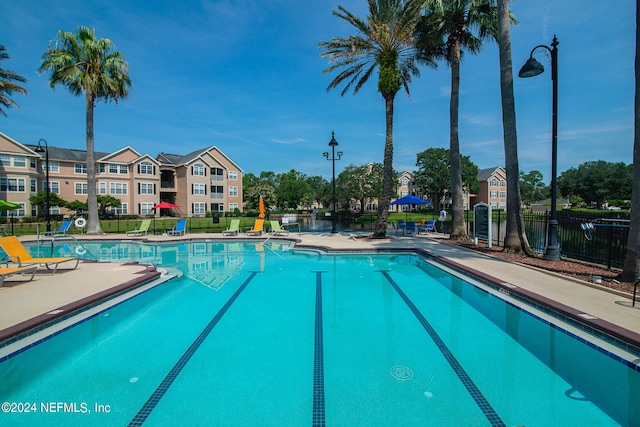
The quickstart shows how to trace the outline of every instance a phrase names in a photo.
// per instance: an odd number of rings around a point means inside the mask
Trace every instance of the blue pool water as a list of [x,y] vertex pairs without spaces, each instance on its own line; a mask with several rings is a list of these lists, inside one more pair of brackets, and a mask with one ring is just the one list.
[[[542,314],[518,308],[506,296],[470,279],[463,279],[428,260],[409,254],[335,255],[289,249],[289,245],[272,241],[261,244],[204,242],[162,245],[115,242],[92,243],[83,246],[85,257],[103,260],[141,260],[154,263],[180,276],[101,312],[28,350],[19,352],[0,363],[0,401],[35,409],[28,413],[1,412],[1,425],[66,425],[349,426],[531,426],[640,425],[640,372],[571,336],[571,326],[550,327]],[[74,247],[55,247],[56,255],[77,251]]]

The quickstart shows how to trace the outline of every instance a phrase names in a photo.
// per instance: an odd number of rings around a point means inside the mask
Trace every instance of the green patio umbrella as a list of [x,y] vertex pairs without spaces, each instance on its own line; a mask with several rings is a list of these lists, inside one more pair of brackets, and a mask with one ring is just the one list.
[[[21,208],[21,205],[3,200],[0,199],[0,212],[5,212],[10,210],[12,211]],[[11,232],[12,236],[14,234],[13,225],[13,212],[11,215]]]

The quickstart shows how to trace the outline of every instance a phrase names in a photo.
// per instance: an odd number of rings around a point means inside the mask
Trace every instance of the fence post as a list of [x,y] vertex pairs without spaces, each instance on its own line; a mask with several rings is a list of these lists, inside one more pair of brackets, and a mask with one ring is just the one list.
[[612,226],[606,227],[609,229],[608,238],[608,246],[607,265],[607,269],[611,269],[612,256],[613,236],[613,224],[610,225]]

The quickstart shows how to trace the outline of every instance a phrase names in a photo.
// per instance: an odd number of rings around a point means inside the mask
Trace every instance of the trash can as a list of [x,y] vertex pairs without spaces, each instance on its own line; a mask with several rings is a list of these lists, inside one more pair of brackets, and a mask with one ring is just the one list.
[[213,215],[212,217],[214,225],[215,224],[219,224],[220,222],[220,217],[216,215]]

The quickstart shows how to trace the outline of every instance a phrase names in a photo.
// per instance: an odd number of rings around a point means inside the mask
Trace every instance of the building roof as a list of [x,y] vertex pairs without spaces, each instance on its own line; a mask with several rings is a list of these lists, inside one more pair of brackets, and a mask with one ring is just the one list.
[[477,176],[477,181],[486,181],[490,179],[498,169],[503,169],[503,168],[499,166],[497,167],[490,168],[479,170]]
[[[47,146],[49,158],[51,160],[58,160],[85,163],[87,158],[86,150],[82,150],[63,148],[51,146]],[[95,152],[94,154],[96,159],[98,159],[109,155],[111,153]],[[22,144],[25,146],[34,151],[35,151],[38,145],[28,144]],[[44,154],[40,153],[42,157],[44,157]]]

